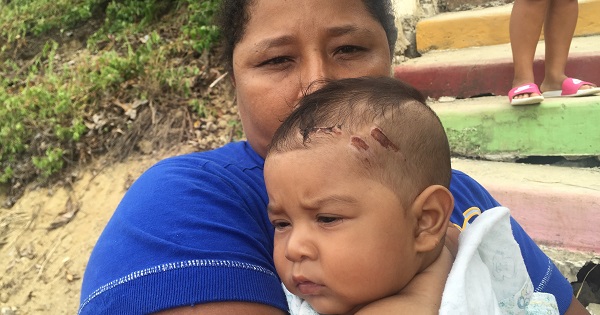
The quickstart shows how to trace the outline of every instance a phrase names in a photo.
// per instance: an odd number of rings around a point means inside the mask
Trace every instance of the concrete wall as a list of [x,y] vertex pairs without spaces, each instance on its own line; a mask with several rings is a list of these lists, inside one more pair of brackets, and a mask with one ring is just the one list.
[[[438,13],[438,0],[393,0],[394,9],[396,14],[396,18],[400,18],[408,16],[412,16],[427,17],[432,16]],[[469,1],[467,0],[456,0],[459,1]]]
[[418,4],[418,0],[393,0],[394,7],[396,15],[399,16],[408,15],[414,15],[419,5]]
[[[416,48],[416,41],[415,30],[417,22],[421,19],[431,17],[440,13],[452,11],[463,11],[478,8],[503,5],[513,0],[392,0],[396,16],[396,22],[399,32],[399,36],[396,51],[396,56],[417,57],[419,54]],[[400,59],[395,62],[401,62]]]
[[396,25],[398,29],[398,40],[396,46],[396,55],[399,59],[394,60],[396,64],[402,62],[402,56],[411,57],[415,57],[419,56],[416,47],[416,34],[415,30],[417,22],[422,18],[432,16],[437,14],[437,0],[392,0],[394,7],[396,18]]
[[398,17],[411,15],[415,15],[423,17],[429,17],[443,12],[458,11],[463,11],[478,7],[489,7],[507,4],[512,2],[514,0],[393,0],[395,11]]

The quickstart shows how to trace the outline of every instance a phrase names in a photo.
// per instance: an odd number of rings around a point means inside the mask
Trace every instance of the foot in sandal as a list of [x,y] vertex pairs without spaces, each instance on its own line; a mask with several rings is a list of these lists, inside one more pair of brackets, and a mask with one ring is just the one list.
[[551,90],[543,92],[542,95],[549,98],[554,97],[572,97],[587,96],[591,95],[600,94],[600,88],[595,85],[595,84],[577,79],[573,78],[565,78],[562,83],[562,89],[558,90]]
[[544,99],[544,97],[535,83],[528,83],[514,87],[510,90],[508,94],[509,100],[511,105],[528,105],[537,104],[541,103]]

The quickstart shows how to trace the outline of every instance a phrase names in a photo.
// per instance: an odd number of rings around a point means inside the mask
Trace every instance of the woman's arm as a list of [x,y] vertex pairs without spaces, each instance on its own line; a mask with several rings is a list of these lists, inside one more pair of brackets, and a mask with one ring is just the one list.
[[570,305],[565,314],[566,315],[590,315],[590,314],[580,302],[574,297],[573,297]]
[[438,259],[423,271],[415,276],[412,280],[400,293],[371,303],[365,306],[358,311],[355,315],[367,315],[372,314],[376,315],[399,314],[411,314],[415,315],[428,314],[438,314],[441,303],[444,287],[454,259],[448,248],[445,245]]
[[187,305],[190,306],[224,301],[245,302],[260,313],[264,309],[261,304],[287,311],[287,303],[272,261],[273,231],[265,210],[267,198],[262,179],[262,168],[249,158],[240,160],[241,144],[232,144],[216,150],[180,156],[160,162],[142,175],[129,189],[98,241],[89,260],[83,280],[79,315],[106,314],[146,314]]
[[234,314],[257,315],[283,315],[288,314],[274,307],[263,304],[244,302],[213,302],[215,303],[210,303],[187,307],[182,307],[157,313],[154,315],[227,315]]

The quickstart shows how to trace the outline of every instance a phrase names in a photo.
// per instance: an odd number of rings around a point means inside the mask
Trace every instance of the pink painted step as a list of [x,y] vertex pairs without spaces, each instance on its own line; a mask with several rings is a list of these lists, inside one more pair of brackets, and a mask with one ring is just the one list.
[[511,209],[511,214],[537,243],[549,246],[581,251],[600,253],[600,193],[589,194],[566,192],[562,192],[558,189],[554,190],[541,190],[536,188],[526,189],[515,189],[508,187],[491,187],[486,187],[500,203]]
[[502,205],[507,207],[511,210],[511,214],[537,243],[554,247],[600,254],[600,170],[596,168],[578,168],[542,165],[534,165],[461,159],[453,159],[452,163],[453,167],[466,173],[482,184]]

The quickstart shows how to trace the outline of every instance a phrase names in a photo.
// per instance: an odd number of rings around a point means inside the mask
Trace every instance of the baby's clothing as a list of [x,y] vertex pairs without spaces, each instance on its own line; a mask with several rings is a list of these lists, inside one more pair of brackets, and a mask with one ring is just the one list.
[[519,247],[512,234],[509,210],[504,207],[497,207],[483,212],[480,216],[465,228],[459,236],[459,249],[445,286],[440,311],[441,315],[450,314],[454,315],[469,314],[560,314],[554,296],[544,293],[534,293],[534,288],[522,258]]
[[289,315],[319,315],[308,303],[308,302],[297,296],[288,291],[282,283],[282,286],[288,303],[289,311]]
[[[518,246],[512,235],[509,210],[503,207],[498,207],[483,212],[480,216],[465,228],[459,238],[459,249],[444,290],[439,314],[466,315],[476,314],[499,315],[514,315],[518,314],[529,315],[558,315],[559,311],[554,296],[548,293],[534,292],[533,285],[529,277]],[[306,301],[292,294],[284,287],[286,297],[291,315],[319,315]]]

